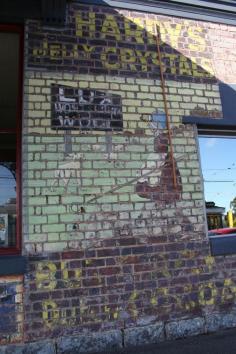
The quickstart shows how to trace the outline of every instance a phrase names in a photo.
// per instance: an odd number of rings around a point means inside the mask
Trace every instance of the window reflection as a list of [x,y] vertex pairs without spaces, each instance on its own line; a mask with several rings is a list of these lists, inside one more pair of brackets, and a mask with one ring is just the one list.
[[15,168],[15,163],[11,162],[0,162],[0,247],[11,247],[15,246],[16,240],[16,191]]
[[233,229],[236,225],[236,159],[235,155],[236,147],[236,138],[232,137],[212,136],[201,136],[199,140],[201,160],[202,171],[204,183],[204,191],[206,203],[206,209],[208,225],[209,230],[215,229],[228,228]]

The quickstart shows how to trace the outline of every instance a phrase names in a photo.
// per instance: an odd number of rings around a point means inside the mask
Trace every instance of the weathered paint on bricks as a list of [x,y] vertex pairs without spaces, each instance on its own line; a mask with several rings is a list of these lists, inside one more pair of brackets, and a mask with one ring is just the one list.
[[[236,70],[233,49],[235,45],[236,27],[97,6],[85,6],[72,2],[68,6],[67,23],[64,29],[44,28],[39,21],[27,20],[25,46],[27,55],[26,60],[24,90],[23,150],[23,248],[29,259],[29,269],[21,285],[24,289],[24,299],[19,300],[24,312],[23,327],[18,340],[25,343],[50,338],[49,346],[52,353],[55,348],[51,343],[57,342],[63,352],[75,346],[80,334],[84,350],[88,350],[87,334],[95,340],[102,337],[99,349],[164,340],[163,332],[170,338],[208,332],[235,325],[234,309],[236,291],[235,256],[211,257],[208,240],[205,233],[204,199],[195,128],[182,123],[182,117],[192,115],[222,119],[222,110],[218,81],[236,82]],[[157,56],[156,25],[160,25],[162,61],[166,83],[166,91],[170,116],[174,159],[170,160],[170,139],[163,121],[158,120],[165,112],[160,77],[160,62]],[[109,122],[122,119],[118,131],[96,121],[105,117]],[[119,97],[121,113],[114,111],[113,97]],[[17,332],[14,328],[7,333],[8,344],[13,341]],[[177,189],[173,183],[173,168],[176,175]],[[55,106],[58,121],[52,124],[55,114]],[[67,338],[63,344],[59,337]],[[111,330],[114,336],[107,335]]]

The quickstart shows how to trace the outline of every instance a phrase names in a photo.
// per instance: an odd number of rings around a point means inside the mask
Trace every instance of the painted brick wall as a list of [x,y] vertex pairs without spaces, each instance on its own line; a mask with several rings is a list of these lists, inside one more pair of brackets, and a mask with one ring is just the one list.
[[0,345],[7,344],[14,342],[21,341],[23,334],[24,319],[23,296],[23,287],[22,276],[8,276],[0,278]]
[[[99,245],[103,242],[112,242],[123,234],[127,237],[139,237],[141,243],[146,243],[146,239],[158,236],[164,237],[163,232],[183,233],[186,228],[189,238],[195,240],[201,237],[204,227],[202,191],[196,142],[193,129],[180,124],[182,115],[188,115],[191,109],[195,107],[195,101],[200,100],[203,91],[211,97],[203,97],[207,103],[207,110],[214,112],[220,110],[218,89],[216,85],[195,84],[168,81],[168,98],[175,108],[170,108],[173,125],[173,139],[177,168],[181,177],[181,195],[176,198],[173,188],[169,191],[164,186],[163,170],[168,156],[166,130],[153,128],[149,116],[159,108],[163,109],[160,83],[156,80],[144,80],[129,78],[102,76],[98,77],[66,74],[49,74],[28,72],[29,77],[26,81],[26,88],[29,92],[26,114],[25,128],[27,135],[24,141],[25,149],[27,177],[24,181],[27,193],[25,200],[26,214],[25,246],[29,252],[56,251],[71,248],[90,248]],[[86,132],[70,131],[70,141],[68,144],[68,131],[61,130],[53,131],[50,127],[51,103],[50,88],[52,83],[81,88],[107,90],[122,96],[123,132]],[[139,191],[139,186],[145,181],[153,190]],[[176,219],[167,227],[167,220]],[[173,183],[171,176],[167,176],[169,184]],[[178,226],[181,217],[184,226]],[[69,144],[72,152],[66,153]],[[180,211],[176,215],[175,206]]]
[[[114,329],[121,329],[201,317],[208,323],[211,315],[232,311],[235,301],[235,256],[211,257],[206,232],[203,189],[198,152],[197,133],[194,127],[182,124],[182,116],[195,115],[217,119],[222,117],[222,110],[218,85],[219,81],[232,82],[236,80],[235,63],[232,52],[236,42],[234,27],[112,9],[107,7],[83,7],[72,3],[68,10],[66,28],[62,30],[42,28],[39,22],[28,21],[26,35],[26,49],[27,53],[24,88],[23,155],[23,191],[24,251],[29,257],[30,270],[25,279],[25,340],[30,341],[38,338],[55,337],[92,331],[98,332]],[[162,41],[162,63],[164,67],[174,153],[174,165],[177,178],[177,189],[174,189],[172,171],[170,167],[169,142],[166,129],[155,122],[155,112],[163,112],[164,106],[160,80],[160,63],[157,57],[157,47],[155,38],[156,24],[160,26]],[[89,110],[80,106],[96,107],[92,103],[96,96],[121,102],[114,108],[122,110],[117,119],[123,125],[113,129],[109,112],[106,123],[101,119],[95,122]],[[74,116],[67,121],[56,112],[58,100],[62,103],[79,102],[80,116]]]
[[[181,316],[183,303],[191,314],[192,307],[185,298],[193,297],[198,288],[191,290],[188,286],[191,277],[198,278],[199,262],[208,268],[205,258],[209,255],[208,245],[205,240],[202,190],[196,144],[193,129],[179,125],[180,117],[176,108],[170,110],[176,127],[174,131],[175,157],[181,178],[182,193],[175,202],[173,189],[146,193],[143,198],[137,194],[138,182],[152,177],[157,185],[160,173],[154,173],[165,164],[167,152],[158,151],[157,141],[159,134],[150,129],[149,124],[144,118],[163,105],[158,81],[104,76],[97,77],[57,74],[57,79],[48,74],[31,72],[27,81],[31,109],[27,111],[28,136],[26,143],[28,162],[28,178],[24,181],[28,193],[26,198],[27,216],[25,245],[28,252],[33,254],[67,250],[61,254],[56,253],[39,262],[37,254],[32,262],[33,278],[30,287],[29,301],[31,305],[30,338],[46,332],[58,333],[58,325],[65,334],[64,324],[72,324],[67,333],[73,333],[75,328],[108,329],[122,327],[125,320],[126,325],[166,319],[170,314],[174,317]],[[50,101],[50,95],[41,92],[49,90],[52,82],[69,86],[77,85],[91,89],[109,90],[122,96],[122,104],[124,129],[123,133],[85,133],[71,132],[72,152],[66,155],[65,131],[53,132],[48,126],[50,118],[34,118],[37,114],[42,116],[42,111],[35,108]],[[182,114],[195,105],[184,102],[185,98],[196,98],[196,91],[205,89],[207,85],[183,83],[171,81],[168,85],[168,92],[180,92],[180,96],[170,93]],[[219,102],[217,86],[208,84],[208,92],[214,96],[212,107],[208,104],[208,109],[221,109],[214,101]],[[50,117],[50,108],[43,116]],[[34,103],[34,99],[40,97],[41,102]],[[175,306],[177,292],[181,294]],[[178,273],[179,280],[174,279]]]

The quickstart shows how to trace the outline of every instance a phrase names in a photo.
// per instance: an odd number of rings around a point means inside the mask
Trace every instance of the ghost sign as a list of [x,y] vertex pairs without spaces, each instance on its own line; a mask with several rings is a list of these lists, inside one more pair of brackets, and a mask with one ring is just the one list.
[[123,123],[121,101],[121,97],[112,93],[94,90],[84,89],[76,89],[72,87],[59,85],[52,85],[51,89],[52,101],[52,109],[51,128],[55,129],[72,130],[76,129],[81,130],[98,130],[103,131],[118,130],[118,131],[123,129]]

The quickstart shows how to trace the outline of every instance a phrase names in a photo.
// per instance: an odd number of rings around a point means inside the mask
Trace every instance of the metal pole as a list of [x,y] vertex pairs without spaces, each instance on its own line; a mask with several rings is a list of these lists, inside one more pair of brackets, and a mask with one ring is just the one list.
[[160,67],[160,71],[161,83],[164,106],[166,117],[169,144],[170,148],[170,157],[172,166],[173,180],[173,184],[176,191],[177,191],[177,178],[176,174],[175,163],[173,153],[172,133],[170,125],[170,118],[167,103],[166,91],[165,86],[165,81],[162,63],[162,56],[160,48],[161,41],[160,28],[157,24],[156,27],[156,38],[158,57]]

